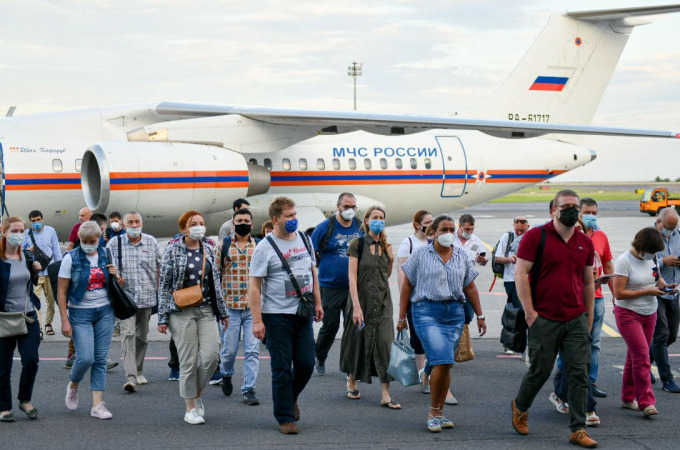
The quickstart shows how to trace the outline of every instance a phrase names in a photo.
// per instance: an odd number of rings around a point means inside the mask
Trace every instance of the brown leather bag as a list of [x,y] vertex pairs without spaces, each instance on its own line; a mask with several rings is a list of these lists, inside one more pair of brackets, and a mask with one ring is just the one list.
[[202,282],[205,275],[205,263],[207,250],[203,247],[203,261],[199,284],[191,286],[187,288],[180,289],[173,292],[173,298],[178,308],[185,309],[203,304],[203,293]]
[[468,325],[465,324],[462,331],[458,346],[456,349],[454,356],[454,360],[457,362],[463,362],[468,361],[474,359],[475,355],[473,348]]

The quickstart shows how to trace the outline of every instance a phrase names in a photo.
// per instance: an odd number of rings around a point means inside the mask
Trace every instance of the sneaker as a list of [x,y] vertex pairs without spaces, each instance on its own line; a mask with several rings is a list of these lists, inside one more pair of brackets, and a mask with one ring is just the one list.
[[68,356],[64,366],[64,368],[69,369],[71,369],[74,363],[76,358],[76,354],[74,354],[69,356]]
[[601,422],[599,417],[596,415],[595,411],[591,411],[586,413],[586,419],[585,423],[587,427],[588,426],[595,427],[600,426]]
[[179,368],[171,368],[168,378],[169,381],[178,381],[180,377],[180,373]]
[[69,381],[67,385],[67,389],[66,393],[65,402],[67,409],[72,410],[76,410],[78,406],[78,388],[70,388],[71,382]]
[[625,409],[629,409],[635,411],[640,411],[638,403],[636,400],[631,401],[633,402],[623,402],[621,403],[621,407]]
[[289,422],[280,425],[279,429],[282,434],[291,435],[298,434],[298,429],[295,423],[293,422]]
[[197,409],[195,408],[185,413],[184,420],[186,422],[193,425],[198,424],[203,424],[205,423],[205,419],[201,416],[198,413]]
[[102,401],[91,409],[91,416],[100,419],[104,420],[113,418],[112,417],[112,413],[105,407],[105,402]]
[[440,418],[436,417],[430,417],[432,418],[428,418],[427,425],[428,430],[431,432],[436,433],[441,432],[442,426],[441,428],[441,423]]
[[325,361],[321,361],[317,359],[316,358],[316,363],[314,369],[315,373],[320,376],[323,376],[325,373]]
[[259,405],[259,401],[255,394],[255,390],[247,390],[243,395],[243,400],[247,405],[252,406]]
[[231,377],[222,376],[222,391],[225,396],[231,396],[231,395],[233,391],[233,387]]
[[649,417],[654,415],[658,415],[659,413],[655,406],[654,405],[650,405],[646,407],[645,407],[643,411],[644,418],[645,417]]
[[212,376],[209,382],[210,385],[218,385],[222,384],[223,377],[220,371],[218,369]]
[[123,389],[129,393],[133,393],[137,391],[137,386],[135,382],[129,381],[123,385]]
[[516,402],[514,399],[511,403],[512,417],[512,423],[513,427],[518,434],[524,435],[528,435],[528,419],[529,411],[520,411],[516,406]]
[[441,417],[439,417],[440,425],[441,429],[450,429],[454,428],[454,423],[445,417],[443,416]]
[[569,441],[571,444],[578,445],[585,448],[593,448],[597,447],[598,443],[596,441],[589,437],[585,429],[581,429],[571,433]]
[[195,409],[198,415],[203,418],[205,417],[205,408],[201,397],[197,397],[196,400],[196,407]]
[[662,389],[667,392],[672,393],[680,393],[680,388],[672,379],[668,382],[663,384],[663,385]]
[[148,381],[143,374],[138,374],[136,377],[136,381],[138,385],[144,385],[148,384]]
[[119,364],[119,362],[115,362],[107,358],[107,365],[106,367],[107,371],[112,369],[118,366]]
[[421,391],[424,394],[430,394],[430,387],[429,383],[427,384],[424,383],[424,379],[427,375],[424,373],[424,369],[420,369],[419,372],[419,377],[420,381]]
[[515,352],[511,350],[506,347],[504,347],[504,353],[507,355],[513,355],[514,353]]
[[568,414],[569,412],[569,407],[568,403],[564,402],[563,402],[554,392],[550,394],[549,399],[551,403],[555,406],[558,412],[564,414]]

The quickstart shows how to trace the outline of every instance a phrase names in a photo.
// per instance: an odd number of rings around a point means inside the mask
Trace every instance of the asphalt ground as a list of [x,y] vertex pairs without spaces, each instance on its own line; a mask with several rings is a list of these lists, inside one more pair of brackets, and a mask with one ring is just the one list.
[[[240,403],[240,395],[225,399],[217,387],[206,391],[207,425],[192,427],[182,421],[183,406],[175,383],[166,381],[167,337],[155,331],[156,317],[152,318],[146,375],[151,383],[132,396],[122,390],[124,375],[121,367],[112,370],[107,386],[107,399],[115,419],[101,422],[89,417],[89,395],[81,393],[82,408],[74,414],[66,410],[63,401],[68,374],[62,367],[67,345],[60,332],[58,317],[54,324],[56,336],[46,336],[41,348],[42,361],[33,399],[42,413],[38,423],[29,423],[15,405],[16,423],[0,426],[0,448],[51,447],[55,448],[226,447],[272,447],[285,446],[315,448],[335,447],[348,448],[431,448],[448,441],[463,448],[544,448],[567,443],[567,418],[557,413],[548,401],[548,387],[540,394],[530,417],[531,435],[522,438],[511,430],[508,406],[518,387],[525,370],[522,361],[499,354],[500,318],[506,300],[501,280],[489,291],[493,276],[489,266],[479,268],[480,274],[476,280],[488,326],[488,334],[479,340],[476,330],[471,333],[478,355],[475,361],[458,365],[454,370],[453,392],[462,404],[451,410],[456,429],[436,435],[426,431],[427,398],[415,388],[393,387],[394,398],[404,406],[403,411],[392,411],[379,407],[380,393],[377,381],[371,386],[361,385],[363,396],[358,403],[344,398],[344,380],[337,368],[341,330],[329,357],[326,376],[313,378],[300,403],[302,409],[301,434],[295,438],[279,435],[271,410],[270,371],[263,346],[258,392],[262,405],[249,408]],[[621,368],[625,359],[625,344],[617,335],[610,294],[605,286],[606,309],[601,369],[598,386],[611,394],[597,408],[604,424],[592,434],[604,446],[614,448],[677,448],[679,419],[676,413],[680,397],[663,392],[656,386],[660,416],[650,422],[619,408]],[[520,214],[527,216],[533,226],[548,220],[547,203],[502,203],[480,205],[465,211],[477,218],[476,233],[490,248],[512,225],[512,218]],[[639,229],[653,224],[654,219],[639,213],[637,202],[601,202],[599,224],[609,237],[614,258],[627,250],[634,235]],[[413,230],[407,225],[388,227],[388,240],[396,246]],[[395,270],[390,280],[396,322],[398,296]],[[117,338],[109,355],[114,361],[121,353]],[[13,388],[15,393],[18,386],[18,360],[13,372]],[[674,369],[678,371],[678,354],[670,358]],[[237,364],[237,375],[242,368],[240,360]],[[238,374],[234,383],[241,383]]]

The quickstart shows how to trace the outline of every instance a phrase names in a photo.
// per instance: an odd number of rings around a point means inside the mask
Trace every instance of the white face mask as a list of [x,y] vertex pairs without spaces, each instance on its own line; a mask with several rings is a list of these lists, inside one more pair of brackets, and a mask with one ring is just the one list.
[[655,255],[654,253],[647,253],[641,252],[640,255],[641,258],[646,261],[650,261],[654,259]]
[[461,231],[461,237],[467,240],[468,238],[469,240],[472,236],[472,234],[470,234],[464,231]]
[[346,209],[341,211],[341,217],[345,220],[349,221],[353,219],[355,217],[355,213],[356,214],[354,209]]
[[193,239],[198,241],[204,237],[206,232],[206,227],[202,226],[193,226],[189,228],[189,236]]
[[111,223],[111,227],[115,232],[120,231],[121,227],[121,224],[117,222],[113,222]]
[[446,233],[437,237],[437,242],[442,246],[446,248],[448,248],[452,246],[455,239],[455,237],[453,233]]
[[18,247],[19,246],[23,243],[25,236],[25,232],[8,232],[7,237],[8,243],[14,247]]
[[128,235],[132,238],[134,239],[140,236],[142,232],[142,227],[128,227],[126,230]]
[[87,244],[81,243],[80,248],[88,255],[90,255],[97,251],[98,245],[99,244]]

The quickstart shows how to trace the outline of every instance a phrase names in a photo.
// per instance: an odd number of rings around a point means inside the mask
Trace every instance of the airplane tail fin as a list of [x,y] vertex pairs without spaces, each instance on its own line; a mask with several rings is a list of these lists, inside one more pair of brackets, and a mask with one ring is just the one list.
[[[650,22],[637,16],[668,13],[680,11],[680,5],[676,5],[575,12],[551,16],[547,24],[527,52],[490,102],[470,112],[475,116],[498,120],[513,120],[558,123],[590,124],[633,28]],[[570,141],[575,138],[563,137]]]

